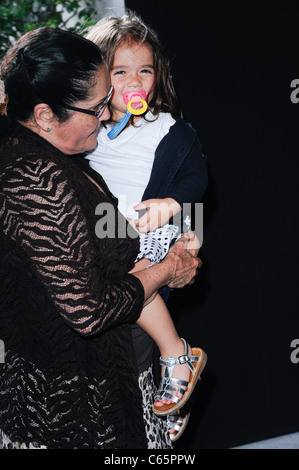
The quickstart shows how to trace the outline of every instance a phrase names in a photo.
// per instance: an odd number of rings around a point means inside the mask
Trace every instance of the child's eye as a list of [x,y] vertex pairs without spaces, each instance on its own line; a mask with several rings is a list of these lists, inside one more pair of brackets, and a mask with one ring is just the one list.
[[117,70],[116,72],[115,70],[113,74],[116,75],[120,75],[125,74],[125,71],[123,70]]
[[153,72],[153,70],[149,69],[145,69],[141,70],[141,73],[143,73],[148,74],[146,73],[152,74]]

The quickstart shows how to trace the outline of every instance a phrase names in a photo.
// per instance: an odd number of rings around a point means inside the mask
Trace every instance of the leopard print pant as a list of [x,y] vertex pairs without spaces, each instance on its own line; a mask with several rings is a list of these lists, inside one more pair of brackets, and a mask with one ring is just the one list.
[[24,443],[11,441],[9,437],[6,435],[0,430],[0,449],[44,449],[48,448],[44,446],[34,442],[26,444]]
[[139,375],[139,386],[142,392],[142,397],[143,415],[145,426],[148,448],[149,449],[173,449],[167,428],[167,423],[166,418],[161,418],[155,415],[152,409],[153,402],[156,392],[156,388],[154,381],[152,367],[149,367],[149,369]]

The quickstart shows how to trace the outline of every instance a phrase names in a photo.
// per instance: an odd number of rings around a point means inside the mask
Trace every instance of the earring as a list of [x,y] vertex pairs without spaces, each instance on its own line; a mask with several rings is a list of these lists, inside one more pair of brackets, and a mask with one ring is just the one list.
[[51,128],[47,128],[46,131],[49,132],[51,131]]

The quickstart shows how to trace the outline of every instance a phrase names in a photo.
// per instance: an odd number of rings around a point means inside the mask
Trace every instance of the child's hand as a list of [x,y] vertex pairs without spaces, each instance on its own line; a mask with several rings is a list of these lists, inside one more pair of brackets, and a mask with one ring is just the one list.
[[181,205],[171,198],[164,198],[162,199],[151,199],[141,202],[134,207],[135,210],[138,211],[145,209],[147,210],[145,214],[136,221],[136,227],[140,232],[145,233],[152,231],[165,224],[169,221],[169,219],[181,211]]
[[185,239],[189,240],[186,242],[185,240],[185,246],[188,251],[194,256],[197,256],[200,249],[200,244],[199,240],[195,234],[195,233],[190,230],[189,229],[187,233],[186,231],[183,235],[184,239]]
[[[192,256],[197,257],[200,248],[200,244],[199,240],[195,234],[195,233],[190,230],[188,230],[188,232],[183,233],[183,234],[180,240],[185,242],[185,249],[186,249],[190,252]],[[189,283],[191,286],[195,281],[194,277]]]

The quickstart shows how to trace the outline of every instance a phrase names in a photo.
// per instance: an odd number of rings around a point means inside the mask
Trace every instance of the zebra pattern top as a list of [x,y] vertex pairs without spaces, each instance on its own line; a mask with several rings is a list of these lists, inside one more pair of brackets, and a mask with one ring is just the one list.
[[[95,214],[96,205],[103,202],[111,204],[116,209],[117,202],[100,176],[88,167],[80,157],[64,155],[43,139],[20,124],[16,124],[0,148],[0,337],[5,346],[5,361],[0,366],[0,430],[13,441],[25,443],[33,442],[51,448],[145,448],[146,444],[136,363],[133,351],[130,323],[136,321],[142,308],[144,296],[143,287],[137,278],[127,273],[132,267],[139,248],[138,239],[128,237],[99,239],[95,232],[95,226],[100,217]],[[116,228],[121,216],[115,211]],[[87,176],[92,177],[100,189]]]

